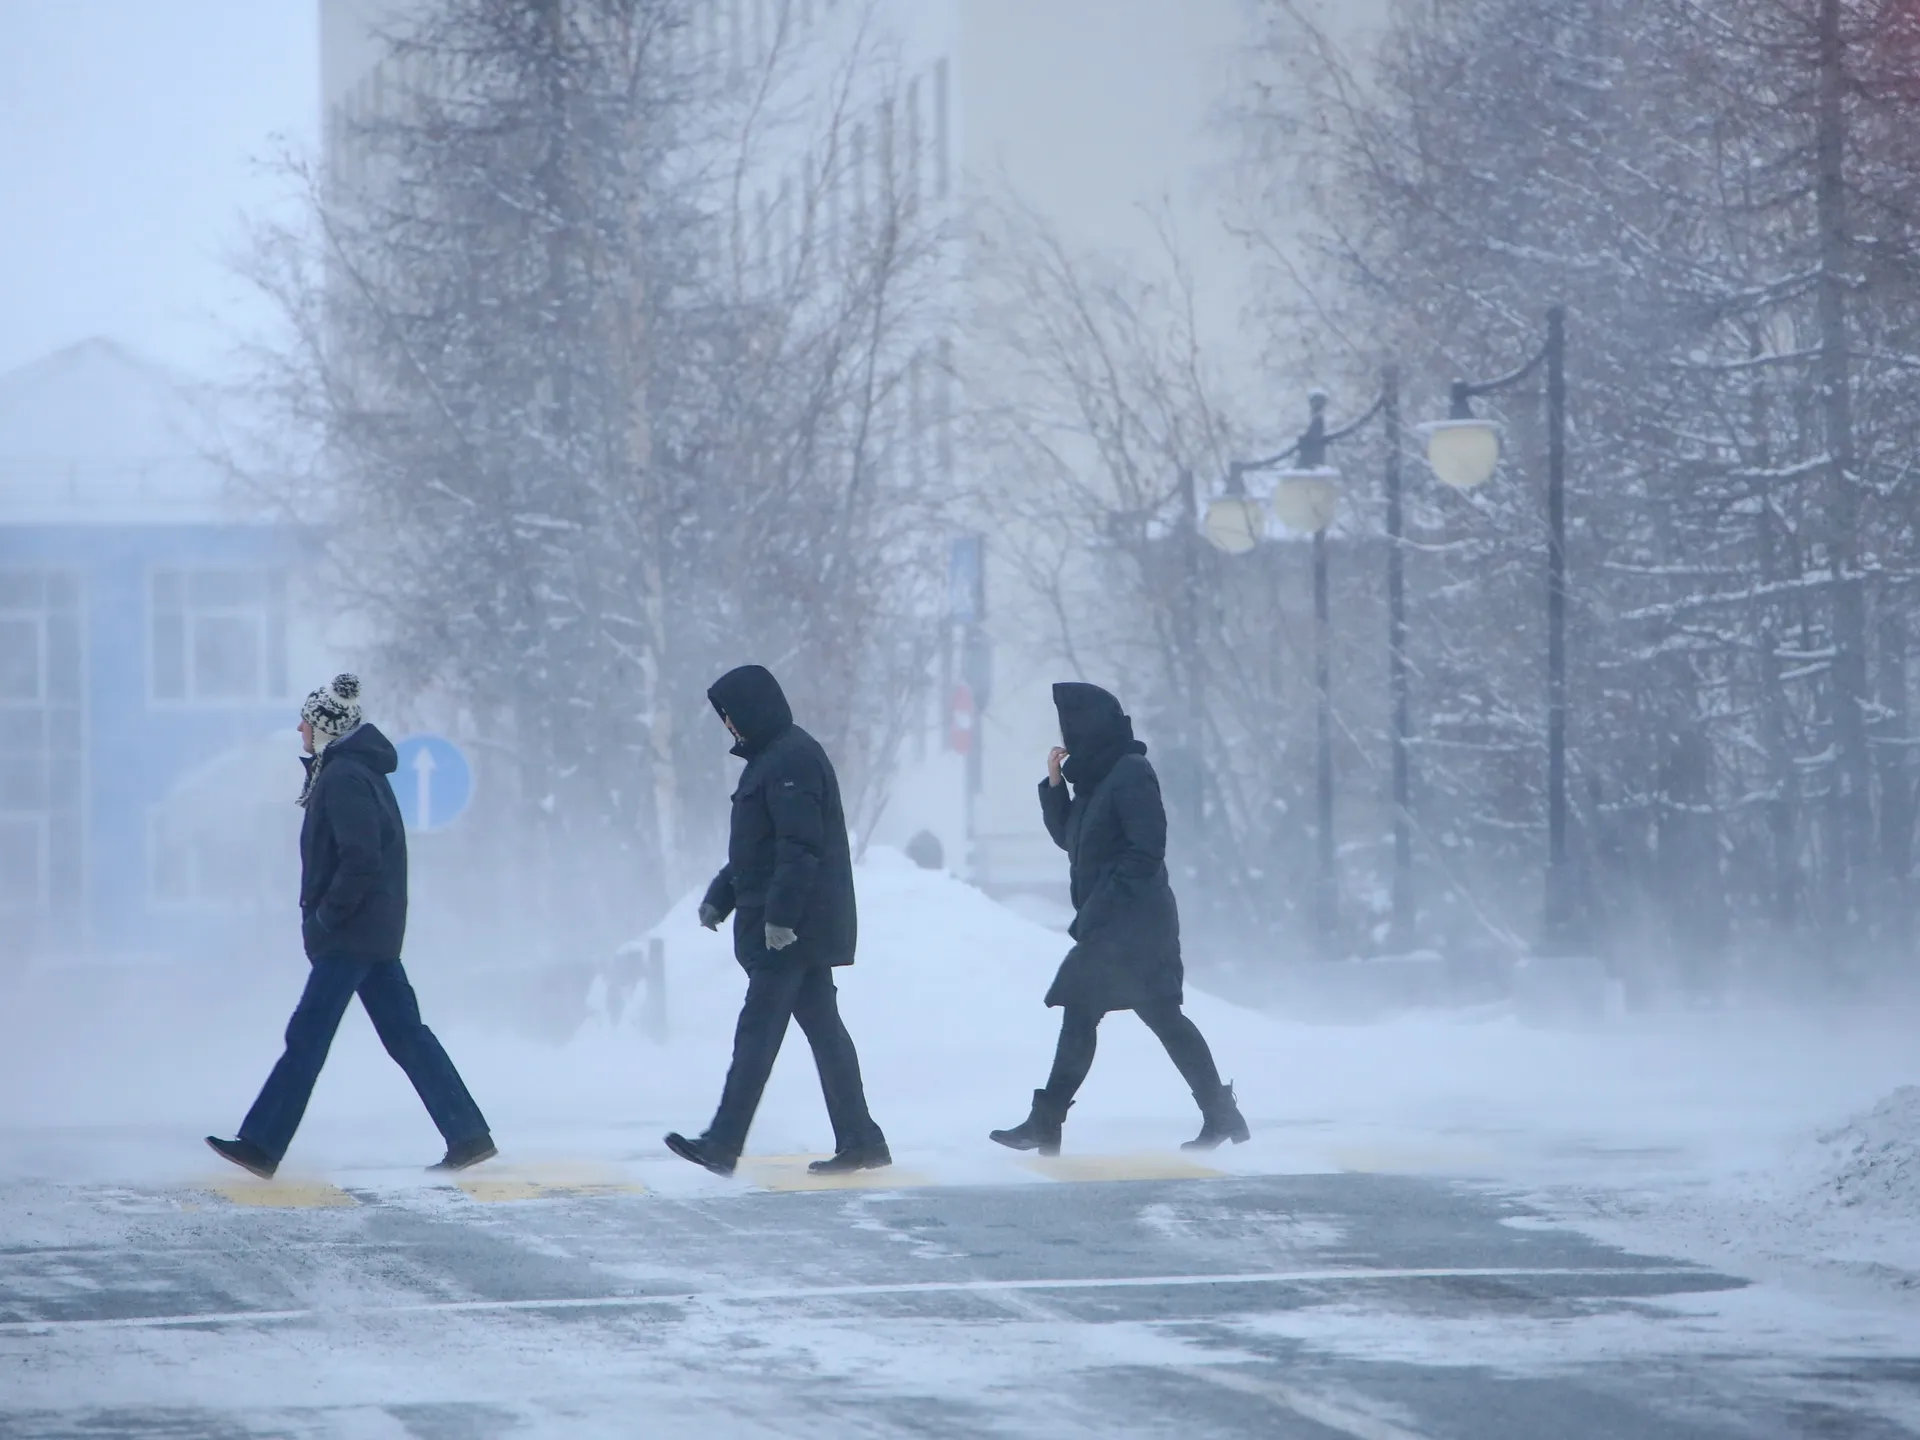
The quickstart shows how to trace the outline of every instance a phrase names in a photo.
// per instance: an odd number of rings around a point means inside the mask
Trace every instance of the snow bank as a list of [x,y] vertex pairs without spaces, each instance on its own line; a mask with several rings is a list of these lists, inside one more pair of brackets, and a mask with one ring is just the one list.
[[1817,1137],[1830,1154],[1831,1172],[1815,1193],[1817,1197],[1887,1215],[1920,1221],[1920,1086],[1902,1086],[1842,1126]]

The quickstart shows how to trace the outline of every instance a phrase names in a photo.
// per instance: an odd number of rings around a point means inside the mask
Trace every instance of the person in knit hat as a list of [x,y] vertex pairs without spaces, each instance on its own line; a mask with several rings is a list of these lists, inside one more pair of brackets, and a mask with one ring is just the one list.
[[437,1037],[422,1022],[416,997],[400,960],[407,910],[407,851],[403,821],[389,779],[399,761],[393,743],[362,716],[360,679],[345,672],[309,694],[299,711],[307,774],[301,793],[302,931],[310,968],[306,987],[287,1028],[285,1049],[233,1140],[207,1136],[213,1151],[264,1179],[273,1176],[291,1143],[348,1003],[358,994],[386,1050],[407,1074],[449,1148],[434,1170],[460,1170],[497,1154],[489,1127]]
[[303,808],[307,805],[328,746],[358,729],[363,722],[359,698],[361,687],[359,677],[343,672],[326,685],[311,692],[301,707],[301,731],[307,754],[306,777],[298,802]]

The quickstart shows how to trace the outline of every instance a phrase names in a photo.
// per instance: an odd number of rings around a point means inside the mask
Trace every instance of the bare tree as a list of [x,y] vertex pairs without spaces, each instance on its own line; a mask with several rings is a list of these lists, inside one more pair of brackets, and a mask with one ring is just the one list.
[[898,87],[886,56],[865,36],[845,54],[810,51],[785,16],[745,74],[700,51],[685,0],[443,0],[385,38],[382,106],[350,119],[327,172],[307,172],[308,228],[265,236],[256,275],[287,321],[287,343],[261,356],[261,384],[287,434],[313,438],[304,487],[284,473],[259,478],[324,527],[347,601],[365,615],[395,681],[450,698],[491,758],[485,824],[498,901],[600,943],[653,915],[710,856],[722,772],[703,692],[721,668],[755,658],[783,673],[802,713],[844,765],[856,825],[882,805],[897,745],[929,666],[938,492],[915,482],[911,457],[923,438],[902,397],[938,326],[939,217],[918,203],[904,154],[849,141],[884,128]]
[[[1910,17],[1874,0],[1760,0],[1728,6],[1520,0],[1400,6],[1374,49],[1351,57],[1287,0],[1271,0],[1265,58],[1274,81],[1245,110],[1252,236],[1278,257],[1305,203],[1313,259],[1273,266],[1274,316],[1292,324],[1311,313],[1319,354],[1351,364],[1353,335],[1384,345],[1417,377],[1499,373],[1523,352],[1547,302],[1567,302],[1574,324],[1575,796],[1598,918],[1694,967],[1734,945],[1747,955],[1810,925],[1843,942],[1828,952],[1846,958],[1892,941],[1904,949],[1913,818],[1904,651],[1912,565],[1910,362],[1920,306],[1911,250],[1914,162],[1890,137],[1911,128],[1920,63]],[[1541,592],[1534,395],[1518,391],[1507,406],[1515,464],[1503,482],[1473,497],[1431,497],[1418,541],[1431,555],[1415,636],[1429,828],[1478,858],[1492,896],[1539,855],[1541,679],[1527,627]],[[1523,893],[1501,900],[1518,923]]]

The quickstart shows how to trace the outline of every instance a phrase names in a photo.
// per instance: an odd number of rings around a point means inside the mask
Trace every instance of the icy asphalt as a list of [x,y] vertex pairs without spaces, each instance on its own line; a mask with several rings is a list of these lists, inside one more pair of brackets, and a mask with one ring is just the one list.
[[16,1179],[0,1183],[0,1436],[308,1437],[683,1436],[1257,1436],[1328,1440],[1585,1440],[1589,1437],[1875,1437],[1920,1434],[1920,1350],[1910,1305],[1863,1306],[1599,1244],[1485,1185],[1387,1174],[1233,1175],[1176,1155],[1076,1156],[1019,1168],[1002,1184],[922,1185],[911,1161],[843,1188],[812,1189],[799,1157],[752,1162],[730,1185],[640,1149],[600,1163],[500,1163],[444,1184],[414,1173],[336,1171],[263,1184],[234,1173],[163,1185]]

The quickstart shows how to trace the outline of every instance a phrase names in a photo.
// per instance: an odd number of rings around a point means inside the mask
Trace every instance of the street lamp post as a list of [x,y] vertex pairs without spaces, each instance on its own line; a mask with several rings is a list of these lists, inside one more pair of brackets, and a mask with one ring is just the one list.
[[1289,528],[1311,531],[1316,705],[1316,833],[1317,863],[1315,895],[1316,930],[1325,943],[1337,933],[1339,909],[1337,855],[1334,827],[1334,788],[1332,722],[1330,691],[1330,629],[1327,530],[1337,508],[1338,494],[1326,454],[1329,442],[1325,424],[1326,394],[1317,390],[1309,395],[1311,422],[1297,445],[1299,470],[1284,473],[1275,491],[1275,508]]
[[1547,953],[1563,952],[1574,944],[1574,897],[1567,851],[1568,814],[1566,760],[1567,722],[1566,644],[1567,581],[1565,527],[1566,416],[1565,308],[1556,305],[1547,312],[1547,335],[1542,349],[1518,369],[1485,383],[1453,382],[1449,420],[1426,425],[1429,461],[1438,479],[1455,488],[1472,489],[1491,478],[1500,456],[1499,430],[1492,423],[1473,416],[1470,400],[1520,384],[1544,367],[1546,371],[1548,424],[1547,757],[1548,854],[1543,897],[1542,945]]
[[1412,885],[1410,767],[1410,680],[1407,652],[1408,629],[1405,610],[1403,477],[1400,445],[1399,372],[1390,365],[1383,372],[1381,413],[1388,438],[1385,477],[1387,552],[1387,594],[1389,617],[1389,670],[1391,749],[1391,803],[1394,850],[1391,893],[1390,938],[1393,950],[1404,952],[1412,942],[1415,918]]
[[[1267,459],[1231,464],[1224,494],[1210,504],[1202,529],[1218,549],[1235,554],[1253,550],[1265,533],[1265,515],[1246,490],[1246,474],[1294,464],[1280,473],[1270,505],[1275,516],[1289,531],[1311,534],[1316,704],[1316,843],[1315,926],[1323,942],[1330,945],[1338,930],[1339,900],[1334,815],[1333,720],[1331,702],[1329,565],[1327,531],[1339,508],[1338,471],[1328,464],[1327,449],[1385,414],[1390,436],[1397,437],[1398,405],[1397,374],[1388,369],[1380,398],[1358,419],[1332,433],[1326,428],[1324,391],[1310,392],[1310,424],[1294,445]],[[1396,440],[1389,445],[1388,477],[1390,524],[1396,537],[1390,563],[1395,677],[1395,844],[1394,911],[1396,933],[1408,933],[1411,919],[1410,840],[1406,832],[1406,683],[1403,642],[1405,628],[1398,545],[1400,475]]]

